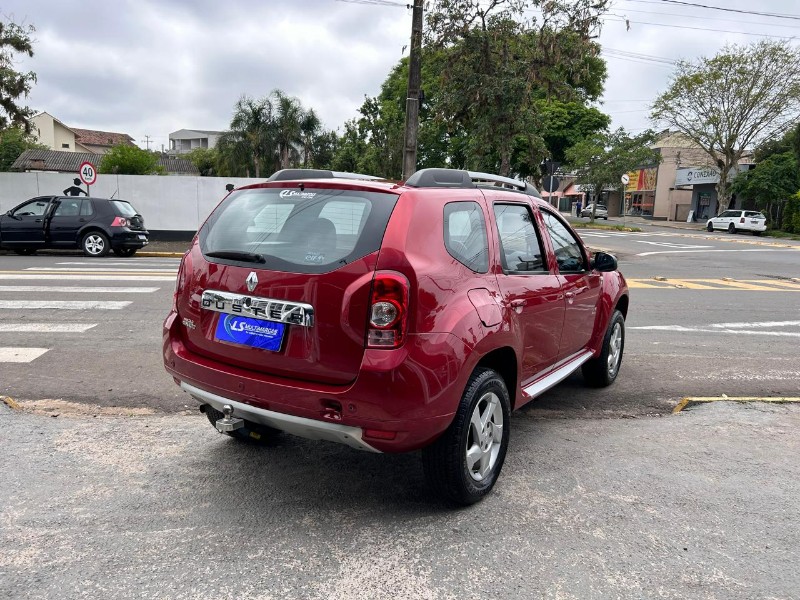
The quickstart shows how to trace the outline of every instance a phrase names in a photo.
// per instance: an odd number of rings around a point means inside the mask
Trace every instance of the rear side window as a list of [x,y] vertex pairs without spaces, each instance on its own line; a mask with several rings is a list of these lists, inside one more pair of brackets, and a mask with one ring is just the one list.
[[[202,252],[242,252],[261,255],[263,263],[247,262],[247,266],[287,272],[320,273],[331,271],[378,250],[381,244],[390,215],[397,201],[397,195],[374,192],[309,188],[304,190],[267,188],[235,191],[223,201],[200,230],[199,239]],[[215,261],[238,264],[235,259],[211,258]]]
[[488,272],[488,240],[483,212],[480,206],[474,202],[454,202],[444,205],[444,241],[446,249],[451,256],[473,271],[483,273]]
[[495,204],[494,209],[500,243],[502,265],[505,272],[509,274],[524,274],[548,272],[542,245],[536,229],[530,208],[524,205],[514,204]]
[[111,203],[115,211],[118,215],[126,217],[130,217],[134,216],[138,214],[134,207],[128,202],[124,201],[116,200],[112,200]]

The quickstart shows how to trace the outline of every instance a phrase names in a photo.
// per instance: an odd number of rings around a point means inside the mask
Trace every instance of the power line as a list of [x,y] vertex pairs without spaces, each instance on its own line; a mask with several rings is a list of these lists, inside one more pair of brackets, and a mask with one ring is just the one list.
[[[698,19],[703,20],[708,20],[709,16],[683,14],[679,13],[640,10],[627,8],[622,9],[627,13],[628,12],[657,15],[670,16],[680,18]],[[771,27],[780,27],[784,28],[797,29],[798,25],[792,24],[768,23],[761,21],[756,22],[743,20],[719,18],[715,21],[720,21],[752,25],[761,25]]]
[[772,13],[757,11],[753,11],[723,7],[700,4],[689,2],[682,0],[660,0],[661,2],[666,3],[685,6],[730,12],[745,14],[750,14],[775,18],[796,20],[800,21],[800,15],[796,15],[781,13]]
[[683,29],[714,32],[721,33],[726,33],[764,37],[782,39],[791,39],[795,36],[777,35],[739,31],[694,27],[676,24],[658,23],[631,20],[617,17],[617,18],[608,19],[606,20],[635,24],[639,24]]
[[385,6],[408,8],[411,6],[401,2],[397,2],[389,0],[335,0],[335,1],[347,3],[368,5]]

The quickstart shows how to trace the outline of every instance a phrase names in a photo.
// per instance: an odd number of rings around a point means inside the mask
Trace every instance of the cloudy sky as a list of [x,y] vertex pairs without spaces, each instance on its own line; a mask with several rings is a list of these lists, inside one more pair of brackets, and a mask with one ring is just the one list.
[[[168,133],[183,128],[226,129],[235,101],[243,94],[261,97],[277,87],[299,98],[306,107],[315,107],[328,128],[339,127],[355,114],[365,95],[375,95],[392,66],[401,58],[410,35],[411,14],[401,0],[388,0],[400,5],[365,5],[359,0],[141,0],[0,0],[0,16],[36,26],[34,58],[19,60],[19,68],[36,71],[39,79],[28,102],[33,109],[46,111],[70,126],[130,133],[143,148],[149,135],[151,149],[168,145]],[[793,0],[616,0],[599,38],[610,69],[602,108],[613,116],[613,124],[638,132],[649,126],[646,106],[667,85],[672,61],[712,55],[728,43],[746,44],[768,37],[800,38],[800,2]],[[689,4],[795,16],[788,18],[700,8]]]

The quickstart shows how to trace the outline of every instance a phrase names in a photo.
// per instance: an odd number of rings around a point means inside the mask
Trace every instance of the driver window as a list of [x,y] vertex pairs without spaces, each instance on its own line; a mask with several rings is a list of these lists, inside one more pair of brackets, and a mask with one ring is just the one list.
[[48,206],[49,202],[42,200],[32,200],[19,207],[14,211],[13,215],[18,217],[27,216],[43,216]]
[[518,204],[495,204],[494,209],[500,244],[502,265],[505,272],[511,274],[548,273],[548,271],[541,243],[534,224],[532,213],[527,206]]
[[541,210],[548,234],[550,237],[557,261],[560,273],[570,273],[583,272],[585,267],[583,254],[580,243],[561,221],[553,215],[547,211]]

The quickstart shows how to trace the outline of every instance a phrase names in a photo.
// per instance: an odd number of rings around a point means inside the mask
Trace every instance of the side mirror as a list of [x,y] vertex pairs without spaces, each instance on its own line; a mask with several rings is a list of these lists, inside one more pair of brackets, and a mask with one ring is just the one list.
[[608,272],[617,271],[618,265],[616,257],[610,254],[603,252],[597,252],[594,257],[593,262],[593,268],[598,271],[603,272]]

